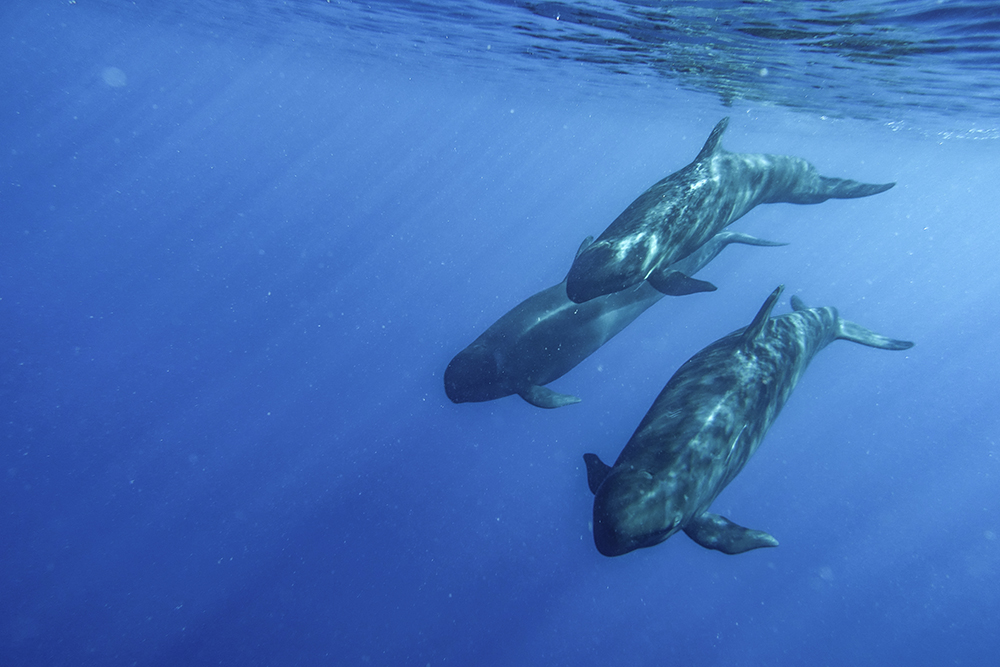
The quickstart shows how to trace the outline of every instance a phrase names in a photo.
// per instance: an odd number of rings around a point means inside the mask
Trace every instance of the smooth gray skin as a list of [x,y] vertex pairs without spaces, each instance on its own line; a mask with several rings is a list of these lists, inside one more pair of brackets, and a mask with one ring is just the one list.
[[648,281],[664,294],[677,296],[714,289],[711,284],[696,280],[673,266],[701,246],[709,239],[759,204],[783,202],[801,204],[819,203],[831,198],[853,198],[870,196],[887,190],[895,184],[865,184],[850,180],[819,176],[814,166],[801,158],[775,155],[730,153],[721,147],[721,139],[730,119],[724,118],[716,126],[694,162],[656,183],[629,205],[585,252],[576,257],[567,277],[567,294],[572,301],[580,303]]
[[[446,395],[455,403],[486,401],[517,394],[533,405],[544,408],[554,408],[579,402],[578,397],[556,393],[544,386],[568,372],[623,329],[664,295],[646,284],[578,304],[567,299],[564,281],[529,298],[504,315],[449,363],[444,375]],[[713,259],[730,243],[771,246],[784,244],[765,241],[743,234],[724,232],[715,236],[678,265],[678,269],[690,274],[696,273]],[[589,246],[594,238],[588,237],[581,246],[577,256]]]
[[593,454],[584,454],[590,489],[595,495],[593,522],[594,539],[600,554],[615,556],[661,543],[681,529],[699,545],[731,554],[779,544],[772,536],[760,531],[746,529],[707,511],[720,492],[735,478],[756,450],[814,355],[835,339],[843,339],[882,349],[905,350],[914,343],[887,338],[839,317],[836,308],[808,308],[794,295],[792,301],[793,313],[771,318],[770,313],[784,286],[772,292],[751,324],[711,344],[687,361],[670,379],[611,468]]

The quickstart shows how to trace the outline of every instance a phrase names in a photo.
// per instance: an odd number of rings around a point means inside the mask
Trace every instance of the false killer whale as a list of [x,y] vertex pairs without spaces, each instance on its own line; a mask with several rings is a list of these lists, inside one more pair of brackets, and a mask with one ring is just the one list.
[[728,116],[717,124],[701,151],[692,163],[655,184],[629,205],[590,246],[575,259],[567,278],[567,295],[573,301],[579,303],[647,281],[664,294],[677,296],[715,289],[710,283],[693,279],[672,265],[694,251],[714,235],[759,204],[783,202],[801,204],[819,203],[831,198],[855,198],[873,195],[892,188],[894,184],[866,184],[851,180],[820,176],[814,166],[801,158],[777,155],[732,153],[721,148],[721,138],[729,122]]
[[709,345],[686,362],[667,383],[611,468],[593,454],[584,454],[589,488],[594,495],[593,530],[596,547],[605,556],[615,556],[661,543],[680,529],[701,546],[731,554],[779,544],[769,533],[743,528],[707,510],[721,491],[735,478],[755,451],[814,355],[835,339],[843,339],[882,349],[906,350],[914,343],[887,338],[839,317],[836,308],[807,308],[798,297],[792,296],[793,313],[771,318],[770,313],[783,289],[780,285],[768,298],[750,325]]
[[[564,281],[528,298],[504,315],[450,362],[444,373],[445,394],[455,403],[495,400],[515,393],[536,407],[554,408],[580,402],[576,396],[560,394],[544,386],[568,372],[622,330],[664,295],[646,284],[576,304],[568,299]],[[675,267],[687,275],[695,274],[713,259],[730,243],[769,246],[785,245],[738,233],[720,232]],[[587,237],[578,251],[577,256],[592,244],[593,237]]]

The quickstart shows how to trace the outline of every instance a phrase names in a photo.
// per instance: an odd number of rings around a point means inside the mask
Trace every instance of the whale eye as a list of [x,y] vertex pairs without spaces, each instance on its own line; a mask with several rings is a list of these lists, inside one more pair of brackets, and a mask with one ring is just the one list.
[[652,480],[653,476],[649,472],[645,470],[641,470],[640,473],[645,479]]

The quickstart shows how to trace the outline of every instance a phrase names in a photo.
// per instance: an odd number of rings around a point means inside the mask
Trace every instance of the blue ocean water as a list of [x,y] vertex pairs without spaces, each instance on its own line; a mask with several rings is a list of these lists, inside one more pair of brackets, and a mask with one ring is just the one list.
[[[1000,193],[1000,10],[986,2],[519,3],[41,1],[4,3],[0,13],[0,423],[0,665],[637,665],[973,665],[990,664],[1000,649],[1000,510],[996,348]],[[441,375],[450,358],[517,302],[563,278],[583,237],[601,232],[644,188],[693,160],[717,120],[730,115],[726,149],[803,156],[827,175],[898,184],[879,196],[807,206],[761,205],[732,228],[790,245],[778,248],[731,247],[700,274],[719,291],[664,300],[552,387],[582,397],[582,404],[544,412],[517,398],[456,406],[445,397]],[[778,537],[781,547],[732,556],[705,550],[681,534],[656,547],[609,559],[595,551],[583,452],[613,461],[667,379],[692,353],[749,321],[777,284],[811,305],[835,305],[845,317],[917,347],[892,353],[838,341],[818,355],[753,460],[713,505],[713,510]]]

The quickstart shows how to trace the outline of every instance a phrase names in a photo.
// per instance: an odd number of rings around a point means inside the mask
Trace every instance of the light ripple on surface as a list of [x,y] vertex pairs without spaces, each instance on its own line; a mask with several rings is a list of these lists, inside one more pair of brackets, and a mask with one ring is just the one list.
[[[478,76],[561,81],[588,94],[647,94],[658,87],[667,95],[674,85],[717,96],[726,104],[748,102],[778,105],[838,117],[869,119],[904,126],[945,128],[950,137],[997,138],[1000,92],[1000,5],[985,2],[869,1],[812,2],[770,1],[665,3],[654,6],[644,2],[528,2],[497,0],[470,2],[318,2],[314,0],[287,0],[283,2],[221,0],[211,3],[176,2],[151,5],[141,11],[167,21],[210,30],[214,34],[238,33],[265,42],[293,43],[334,56],[373,56],[448,76],[473,71]],[[135,4],[121,0],[103,0],[103,6],[134,16]]]

